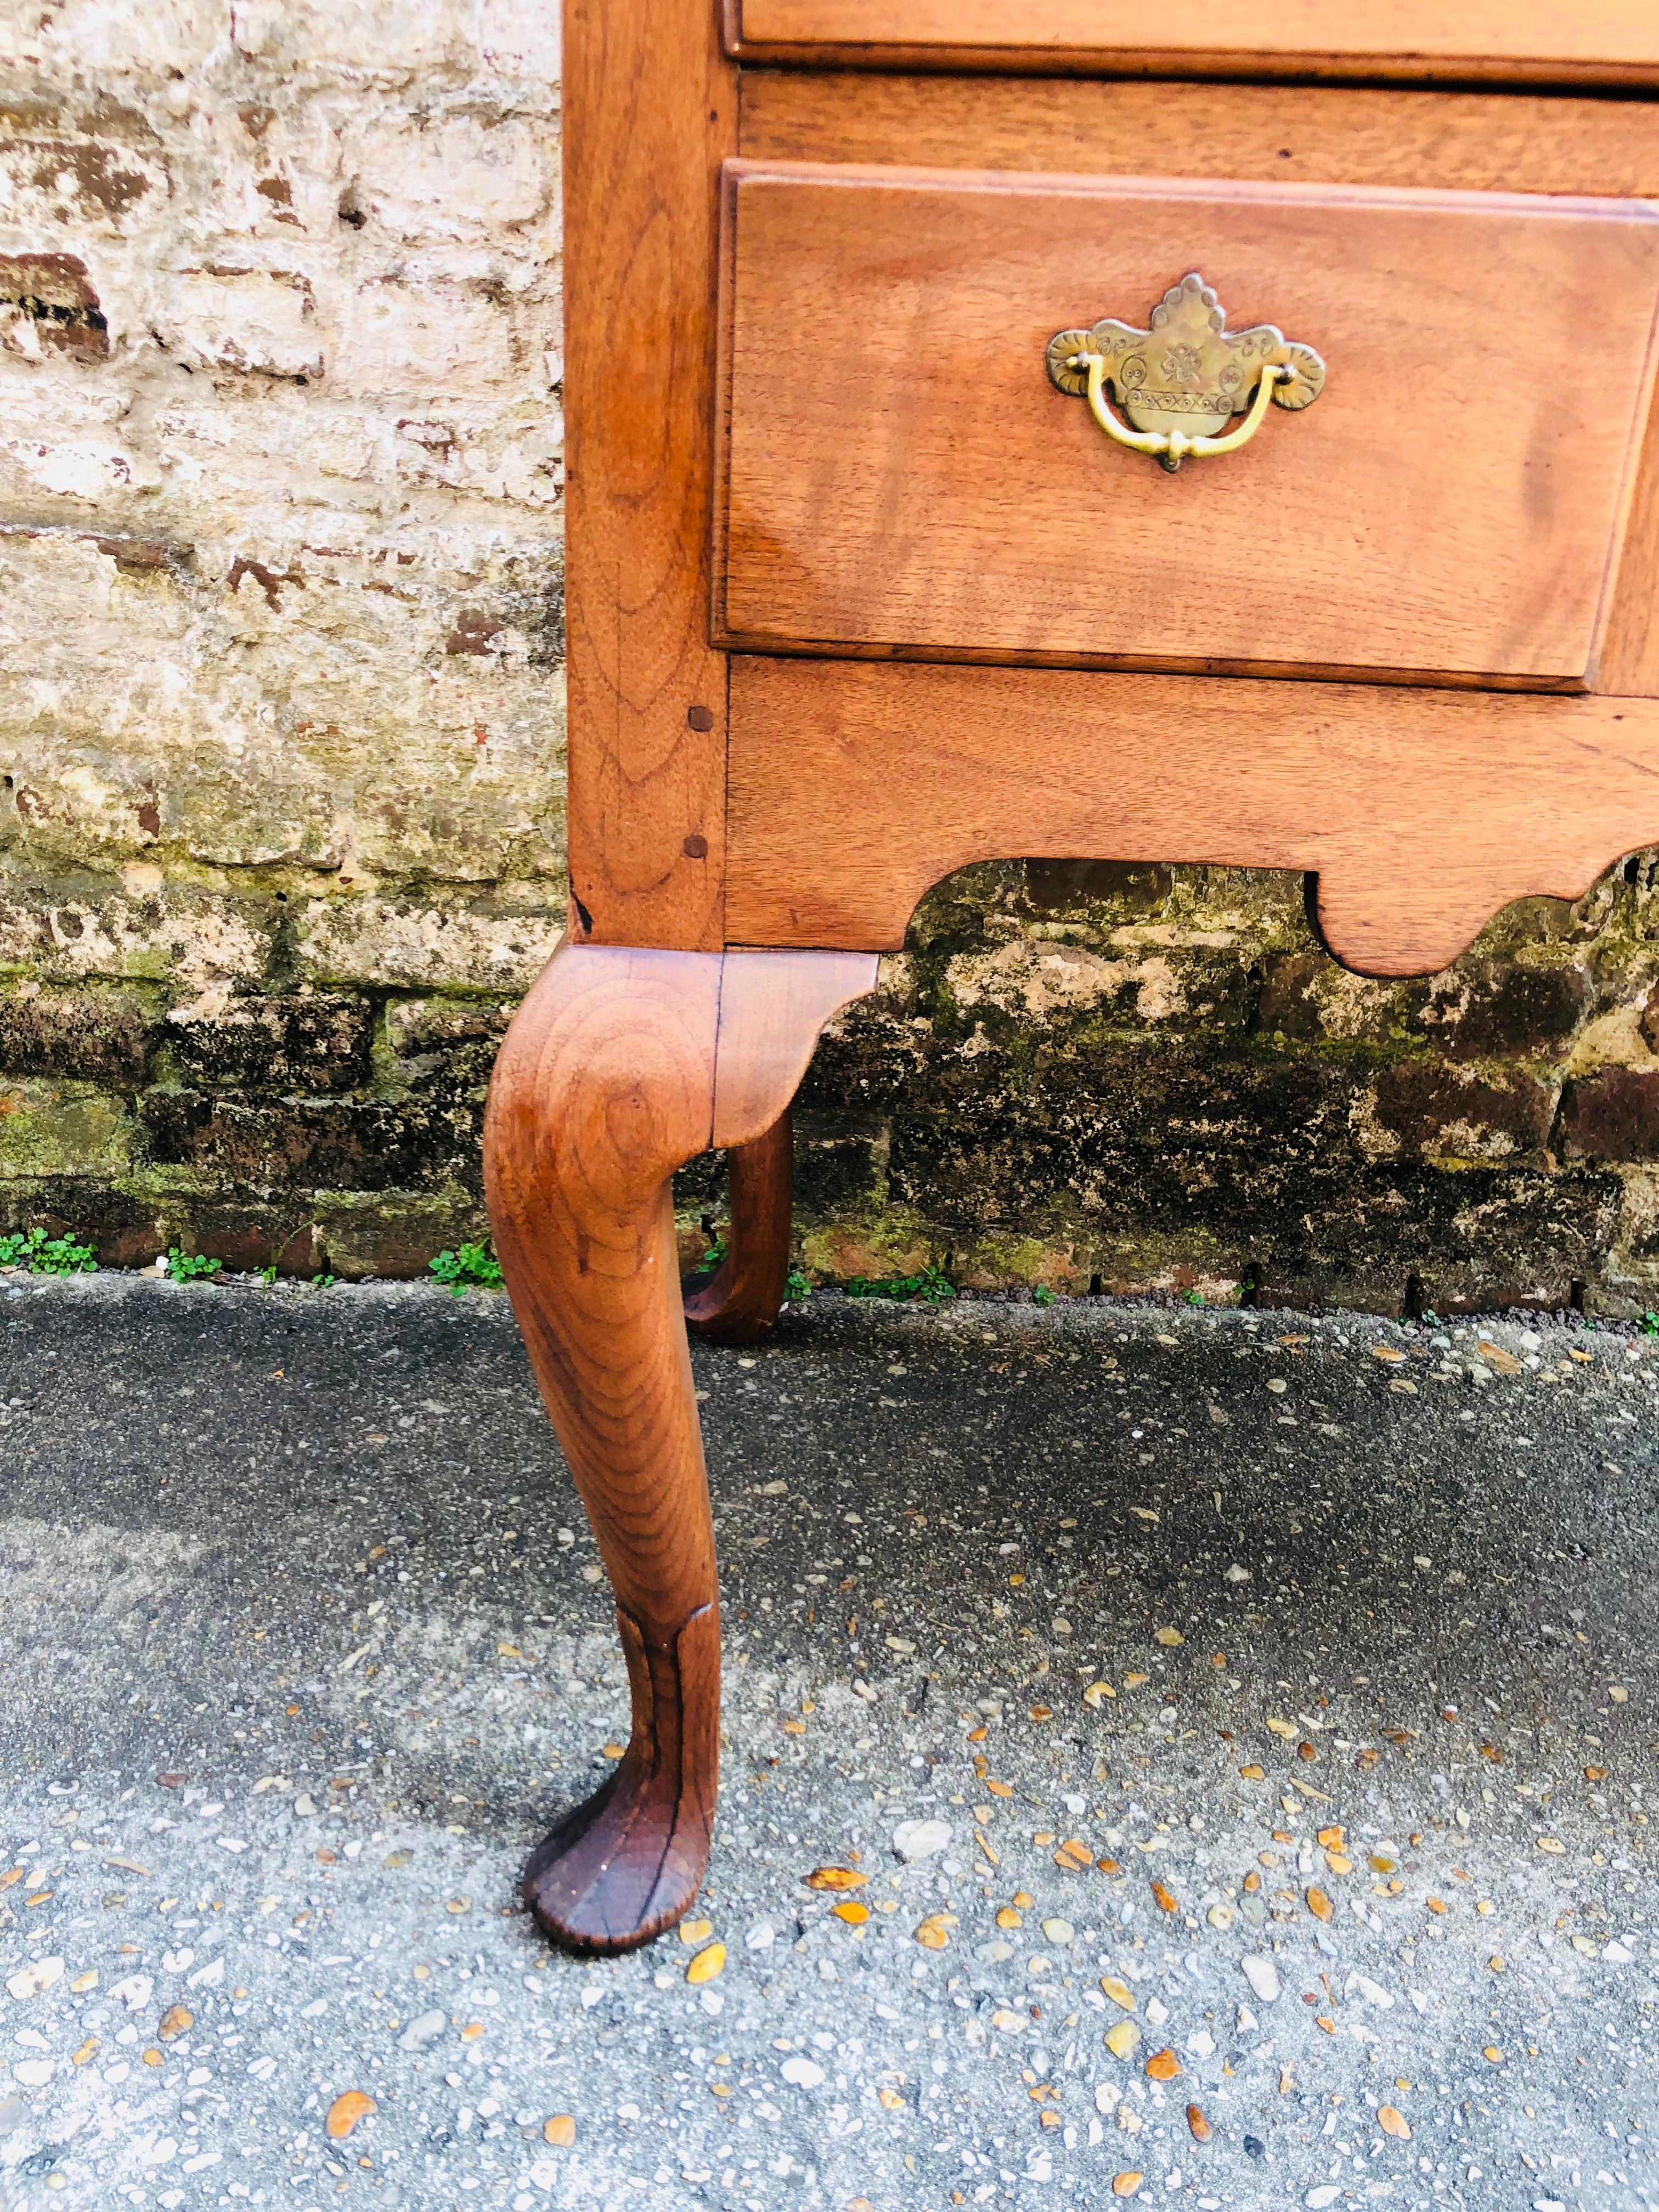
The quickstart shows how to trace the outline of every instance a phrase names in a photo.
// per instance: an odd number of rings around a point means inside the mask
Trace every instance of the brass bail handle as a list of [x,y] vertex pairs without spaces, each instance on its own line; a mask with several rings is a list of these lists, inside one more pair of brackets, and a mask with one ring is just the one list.
[[[1286,340],[1276,326],[1266,324],[1231,333],[1215,292],[1194,271],[1164,295],[1144,330],[1107,317],[1091,328],[1058,331],[1048,344],[1047,364],[1050,379],[1061,392],[1085,398],[1096,422],[1115,443],[1155,458],[1171,473],[1187,459],[1237,453],[1256,435],[1271,403],[1294,412],[1310,405],[1324,388],[1326,365],[1312,347]],[[1107,398],[1109,385],[1127,422],[1120,419]]]

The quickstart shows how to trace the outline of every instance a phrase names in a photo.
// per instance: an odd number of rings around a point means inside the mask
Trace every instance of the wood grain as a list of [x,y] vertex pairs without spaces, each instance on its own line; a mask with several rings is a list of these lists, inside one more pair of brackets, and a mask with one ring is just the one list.
[[736,143],[735,70],[722,58],[713,4],[653,7],[647,0],[566,0],[564,166],[570,861],[575,933],[602,943],[714,950],[721,943],[725,664],[708,640],[718,167]]
[[[739,151],[755,160],[1052,171],[1659,198],[1659,102],[1540,94],[1181,82],[747,69],[743,72]],[[1659,402],[1642,447],[1640,471],[1592,688],[1644,696],[1659,692]]]
[[[713,1528],[679,1292],[672,1195],[673,1170],[717,1141],[742,1146],[781,1121],[826,1012],[874,978],[870,957],[789,953],[702,954],[566,945],[553,957],[511,1024],[492,1078],[484,1134],[485,1190],[499,1257],[534,1373],[611,1580],[630,1683],[633,1721],[627,1753],[599,1793],[566,1814],[530,1858],[524,1894],[544,1929],[573,1948],[599,1952],[629,1949],[674,1923],[692,1903],[707,1862],[718,1769],[719,1632]],[[755,1247],[762,1261],[776,1242],[775,1221]],[[752,1310],[761,1286],[751,1280],[742,1291]]]
[[921,893],[954,868],[994,857],[1095,858],[1291,869],[1316,873],[1321,925],[1334,955],[1356,970],[1381,976],[1434,972],[1456,958],[1494,912],[1528,894],[1578,897],[1620,854],[1659,841],[1659,702],[1020,670],[755,659],[733,662],[728,914],[750,942],[896,948]]
[[822,1027],[842,1006],[875,988],[878,963],[872,954],[817,951],[806,957],[774,951],[732,950],[726,954],[723,972],[713,1139],[715,1146],[741,1145],[758,1136],[772,1121],[779,1101],[791,1098],[803,1079]]
[[751,69],[742,72],[739,154],[754,160],[948,167],[1659,198],[1659,102],[1535,94],[1178,82]]
[[[1371,190],[835,168],[732,164],[727,190],[735,236],[724,635],[744,648],[832,647],[1146,666],[1291,670],[1573,686],[1586,680],[1645,390],[1659,270],[1659,211],[1644,203]],[[1178,478],[1109,444],[1082,404],[1048,383],[1042,351],[1053,331],[1112,313],[1141,323],[1168,283],[1195,267],[1217,288],[1235,327],[1267,318],[1327,358],[1327,389],[1304,414],[1273,413],[1248,452],[1188,465]],[[1595,329],[1594,369],[1564,361],[1565,333]]]
[[1602,647],[1596,665],[1593,689],[1614,696],[1659,696],[1659,386],[1656,386],[1620,556],[1616,569]]
[[[627,1754],[602,1791],[562,1819],[531,1858],[526,1899],[547,1931],[574,1948],[625,1949],[669,1926],[690,1906],[706,1863],[718,1767],[718,1600],[707,1485],[679,1298],[670,1177],[710,1142],[720,957],[568,946],[556,955],[511,1024],[492,1079],[485,1133],[486,1192],[497,1251],[531,1362],[612,1583],[630,1678],[634,1721]],[[697,1665],[686,1670],[680,1644],[689,1632]]]
[[1219,0],[1201,10],[1164,10],[1155,24],[1128,0],[1047,0],[1040,9],[1007,0],[735,0],[738,51],[747,58],[805,58],[804,49],[880,66],[926,57],[932,66],[1003,65],[1176,74],[1182,70],[1382,75],[1402,79],[1447,77],[1642,83],[1659,71],[1659,21],[1647,0],[1462,0],[1455,8],[1426,0]]

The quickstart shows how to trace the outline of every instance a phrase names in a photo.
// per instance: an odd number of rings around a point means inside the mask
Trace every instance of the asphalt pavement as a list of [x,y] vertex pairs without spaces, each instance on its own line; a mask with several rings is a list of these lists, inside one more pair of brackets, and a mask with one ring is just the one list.
[[934,1311],[816,1296],[760,1351],[697,1349],[726,1613],[725,1765],[718,1839],[697,1922],[620,1961],[554,1954],[517,1903],[518,1867],[543,1827],[607,1770],[625,1726],[624,1681],[594,1549],[538,1405],[505,1300],[407,1285],[308,1287],[6,1277],[0,1299],[0,2212],[221,2206],[705,2208],[744,2212],[930,2212],[982,2204],[1627,2209],[1659,2203],[1659,1884],[1650,1812],[1659,1784],[1657,1339],[1571,1318],[1394,1323],[1352,1316],[960,1300]]

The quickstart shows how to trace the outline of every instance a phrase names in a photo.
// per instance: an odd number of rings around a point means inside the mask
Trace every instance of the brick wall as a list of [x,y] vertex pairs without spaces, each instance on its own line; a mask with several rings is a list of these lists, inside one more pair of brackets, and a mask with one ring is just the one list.
[[[109,1261],[138,1261],[174,1240],[241,1262],[396,1273],[480,1225],[477,1127],[490,1057],[507,1012],[557,936],[563,889],[556,0],[0,0],[0,1218],[86,1231]],[[1401,988],[1357,983],[1317,951],[1294,882],[1211,872],[1015,865],[970,872],[931,897],[879,1000],[842,1024],[819,1056],[803,1104],[800,1218],[805,1256],[827,1276],[943,1264],[971,1282],[1279,1291],[1365,1303],[1649,1303],[1659,1252],[1659,1010],[1651,876],[1639,861],[1578,907],[1515,909],[1449,978]],[[715,1169],[684,1179],[688,1244],[720,1204]]]
[[477,1216],[477,1099],[503,1012],[556,940],[562,876],[556,7],[549,0],[261,0],[232,9],[204,0],[7,0],[0,21],[0,956],[4,978],[0,1160],[9,1212],[93,1227],[108,1257],[144,1257],[170,1237],[310,1267],[325,1246],[342,1267],[410,1267]]

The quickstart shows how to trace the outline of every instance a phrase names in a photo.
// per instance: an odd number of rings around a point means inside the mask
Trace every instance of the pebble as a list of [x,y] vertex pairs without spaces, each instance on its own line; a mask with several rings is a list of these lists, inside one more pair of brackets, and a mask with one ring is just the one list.
[[1255,1996],[1262,2002],[1272,2003],[1280,1996],[1282,1986],[1278,1969],[1270,1960],[1259,1956],[1249,1956],[1241,1961],[1242,1970]]
[[574,2117],[567,2114],[551,2115],[545,2122],[543,2130],[543,2137],[547,2143],[560,2148],[568,2148],[574,2143],[576,2134],[576,2124]]
[[780,2069],[781,2078],[792,2086],[805,2089],[814,2088],[821,2085],[825,2078],[823,2069],[814,2061],[801,2056],[794,2056],[785,2060]]
[[747,1929],[744,1938],[745,1948],[751,1951],[761,1951],[771,1948],[776,1941],[776,1929],[769,1922],[763,1920],[754,1923]]
[[64,1974],[64,1961],[61,1957],[52,1956],[39,1960],[12,1975],[8,1980],[6,1986],[11,1996],[20,2002],[45,1992],[55,1985]]
[[1042,1931],[1047,1942],[1059,1948],[1067,1947],[1073,1942],[1075,1932],[1072,1923],[1061,1917],[1052,1917],[1042,1922]]
[[378,2110],[376,2100],[362,2090],[353,2090],[343,2093],[331,2104],[325,2123],[325,2131],[331,2141],[338,2142],[347,2139],[360,2123]]
[[422,2050],[441,2035],[446,2024],[446,2014],[440,2009],[431,2009],[419,2014],[407,2024],[398,2039],[399,2048],[408,2052]]
[[1115,2022],[1106,2033],[1104,2039],[1106,2047],[1118,2058],[1126,2059],[1133,2052],[1140,2039],[1139,2029],[1133,2021],[1126,2018]]
[[722,1942],[714,1942],[697,1953],[688,1964],[685,1978],[689,1984],[701,1985],[714,1979],[723,1972],[726,1960],[726,1948]]
[[1136,2006],[1136,1996],[1127,1984],[1117,1977],[1108,1975],[1101,1978],[1100,1987],[1106,1995],[1126,2012],[1133,2012]]
[[935,1818],[902,1821],[894,1832],[891,1841],[894,1852],[902,1862],[912,1863],[933,1856],[946,1848],[951,1840],[951,1828],[945,1822]]

